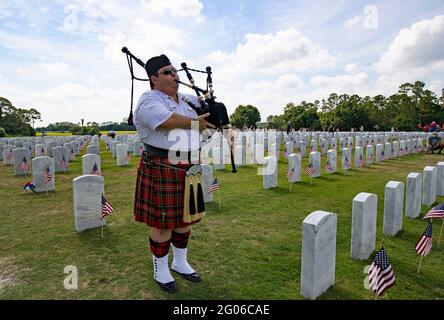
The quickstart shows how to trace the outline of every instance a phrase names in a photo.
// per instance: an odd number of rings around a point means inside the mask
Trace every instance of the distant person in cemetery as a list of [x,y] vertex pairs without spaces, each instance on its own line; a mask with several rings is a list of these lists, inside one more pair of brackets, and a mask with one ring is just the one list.
[[429,146],[427,151],[433,153],[434,153],[435,150],[438,150],[438,154],[441,154],[441,152],[444,147],[444,141],[443,143],[441,137],[438,136],[437,132],[435,132],[429,137],[428,142]]
[[435,121],[433,121],[429,126],[429,132],[435,132],[436,130],[437,125]]
[[[146,224],[150,227],[149,234],[150,250],[152,254],[154,278],[162,290],[169,292],[174,292],[178,290],[177,284],[170,271],[168,257],[171,243],[173,255],[171,269],[189,281],[196,282],[201,280],[200,276],[187,261],[187,251],[191,224],[199,222],[200,219],[187,223],[183,221],[185,184],[187,170],[192,167],[190,147],[191,125],[192,121],[198,121],[200,131],[215,127],[205,120],[209,113],[200,116],[188,105],[187,100],[198,106],[199,102],[196,97],[178,92],[179,85],[176,81],[180,78],[167,56],[162,54],[151,58],[147,61],[145,67],[149,80],[151,89],[141,95],[134,114],[134,123],[144,147],[144,151],[138,168],[134,206],[134,212],[135,220]],[[181,159],[180,163],[173,164],[169,158],[169,150],[178,150],[176,141],[168,141],[169,132],[176,129],[182,129],[186,132],[188,140],[185,147],[173,153]]]

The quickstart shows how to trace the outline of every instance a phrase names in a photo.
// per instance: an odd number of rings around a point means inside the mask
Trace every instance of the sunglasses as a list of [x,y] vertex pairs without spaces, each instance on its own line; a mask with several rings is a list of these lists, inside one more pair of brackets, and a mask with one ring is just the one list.
[[157,73],[159,74],[170,75],[177,74],[178,70],[177,72],[177,69],[173,68],[172,69],[168,69]]

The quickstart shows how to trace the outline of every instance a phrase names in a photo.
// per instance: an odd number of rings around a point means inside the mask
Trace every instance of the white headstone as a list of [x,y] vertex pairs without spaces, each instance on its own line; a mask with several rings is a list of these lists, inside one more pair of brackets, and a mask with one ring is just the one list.
[[301,140],[299,143],[299,147],[300,153],[302,157],[305,157],[307,153],[306,150],[306,144],[305,140]]
[[102,226],[102,222],[105,225],[105,221],[101,219],[101,213],[102,195],[104,192],[104,179],[102,176],[90,175],[84,175],[73,179],[73,202],[74,210],[75,230],[78,232],[88,229]]
[[401,182],[393,181],[389,181],[385,187],[384,210],[384,219],[383,226],[384,234],[392,236],[396,235],[398,231],[402,230],[403,208],[404,194],[404,184]]
[[138,139],[134,140],[133,141],[133,145],[134,155],[137,156],[142,156],[142,154],[144,150],[142,142]]
[[349,158],[349,149],[351,152],[351,149],[345,148],[343,148],[342,151],[342,170],[344,171],[349,170],[352,166],[352,160],[350,156]]
[[426,166],[423,171],[423,187],[422,204],[429,206],[431,206],[436,200],[436,196],[437,174],[437,167],[435,166]]
[[36,158],[32,159],[32,168],[33,182],[36,188],[35,189],[36,192],[42,192],[51,191],[55,190],[55,168],[54,159],[46,156],[36,157]]
[[263,175],[263,188],[266,189],[274,188],[278,186],[278,165],[277,158],[274,156],[268,156],[264,158]]
[[125,143],[120,143],[122,144],[117,144],[116,149],[116,165],[118,166],[122,166],[129,165],[130,161],[130,156],[128,148],[128,145]]
[[327,173],[333,173],[337,172],[337,150],[335,149],[331,149],[327,151],[327,160],[330,164],[331,168],[331,171]]
[[409,173],[407,177],[406,192],[406,209],[405,207],[406,216],[410,218],[414,218],[418,217],[421,211],[421,201],[422,177],[421,173]]
[[381,144],[377,144],[376,147],[376,157],[375,161],[378,162],[385,160],[385,155],[383,149],[383,145]]
[[333,213],[322,211],[314,211],[304,219],[302,227],[302,247],[301,270],[301,293],[304,297],[312,300],[317,298],[331,286],[335,283],[336,246],[337,216]]
[[363,155],[363,150],[362,148],[357,146],[356,148],[355,146],[355,157],[354,159],[355,163],[355,167],[358,167],[356,168],[362,167],[361,163],[365,161]]
[[58,146],[53,148],[53,156],[55,167],[55,172],[64,172],[68,171],[69,166],[68,161],[68,152],[66,147],[65,147]]
[[287,142],[285,143],[284,156],[287,160],[288,158],[288,156],[293,153],[293,142]]
[[31,152],[27,148],[23,147],[19,148],[17,148],[13,149],[13,155],[14,163],[13,161],[14,169],[14,174],[19,176],[28,174],[30,171],[31,161],[30,156]]
[[94,154],[87,154],[83,156],[82,157],[82,175],[92,175],[90,174],[97,175],[101,175],[101,159],[100,155]]
[[289,177],[287,172],[287,179],[289,183],[291,183],[301,181],[301,154],[297,154],[293,153],[288,156],[288,172],[292,171],[292,175],[291,173]]
[[213,183],[214,179],[213,174],[213,166],[212,166],[208,164],[201,164],[202,170],[203,180],[203,187],[204,203],[208,203],[213,201],[213,192],[208,192],[208,190],[209,186]]
[[214,170],[223,170],[225,167],[223,161],[223,153],[221,148],[219,147],[214,147],[212,150],[213,166]]
[[316,151],[314,151],[310,153],[310,157],[309,160],[313,167],[314,171],[314,172],[311,176],[312,178],[319,177],[321,174],[321,156],[320,152]]
[[351,252],[351,257],[355,259],[362,260],[368,259],[368,258],[375,248],[376,236],[377,206],[377,196],[376,194],[361,192],[353,199],[352,220]]
[[75,152],[72,145],[69,143],[63,143],[63,147],[65,147],[67,151],[67,155],[68,161],[74,161],[75,159]]
[[444,196],[444,162],[438,162],[436,168],[437,166],[437,178],[436,183],[437,181],[436,190],[436,195],[439,196]]
[[36,144],[35,147],[35,157],[43,156],[47,156],[46,155],[45,145],[41,144]]
[[3,165],[13,165],[14,162],[13,153],[14,146],[12,145],[5,145],[3,148]]
[[374,146],[372,145],[367,145],[366,148],[366,164],[369,165],[373,164],[374,160]]
[[97,145],[89,145],[87,148],[87,154],[94,154],[99,155],[99,146]]

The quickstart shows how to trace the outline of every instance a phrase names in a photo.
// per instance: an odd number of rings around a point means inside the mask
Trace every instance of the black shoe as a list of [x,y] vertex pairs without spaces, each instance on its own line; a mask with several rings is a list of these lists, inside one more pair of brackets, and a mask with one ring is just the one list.
[[178,291],[178,287],[175,281],[173,281],[166,283],[162,283],[156,280],[155,280],[159,285],[161,289],[169,293],[173,293]]
[[173,271],[177,273],[187,280],[191,281],[192,282],[200,282],[201,280],[201,279],[200,275],[196,272],[189,274],[187,274],[181,273],[173,269],[170,269]]

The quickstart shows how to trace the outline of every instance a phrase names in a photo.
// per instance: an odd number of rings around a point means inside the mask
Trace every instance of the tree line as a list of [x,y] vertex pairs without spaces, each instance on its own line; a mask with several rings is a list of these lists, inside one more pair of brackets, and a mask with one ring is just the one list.
[[[386,97],[382,95],[371,96],[365,96],[331,93],[328,98],[311,102],[302,101],[299,105],[292,102],[287,103],[281,115],[269,115],[265,122],[261,122],[261,117],[257,107],[250,105],[239,105],[230,116],[230,123],[237,128],[263,128],[285,130],[290,127],[296,130],[304,128],[311,130],[334,130],[349,131],[353,128],[358,131],[361,127],[369,131],[388,131],[392,128],[404,131],[413,131],[434,121],[443,126],[444,121],[444,87],[439,98],[434,92],[424,88],[426,83],[419,81],[413,83],[405,83],[401,85],[396,93]],[[137,129],[133,126],[129,126],[125,118],[120,122],[104,122],[100,124],[95,122],[80,123],[64,122],[58,122],[34,129],[30,124],[41,119],[41,115],[35,108],[25,109],[16,107],[7,99],[0,96],[0,136],[13,135],[33,136],[36,132],[53,131],[71,132],[73,134],[98,134],[102,131],[133,131]]]
[[441,125],[444,123],[444,88],[439,98],[431,91],[425,88],[424,82],[417,81],[413,83],[405,83],[401,85],[396,93],[387,97],[380,95],[373,96],[375,97],[332,93],[327,99],[317,100],[310,102],[302,101],[299,105],[291,102],[285,106],[283,114],[267,116],[266,123],[260,123],[260,114],[255,106],[239,106],[230,117],[232,125],[238,128],[253,128],[260,124],[269,129],[285,130],[288,126],[297,130],[303,128],[314,130],[335,130],[348,131],[353,128],[358,129],[362,127],[367,131],[388,130],[395,129],[405,131],[413,131],[434,121]]

